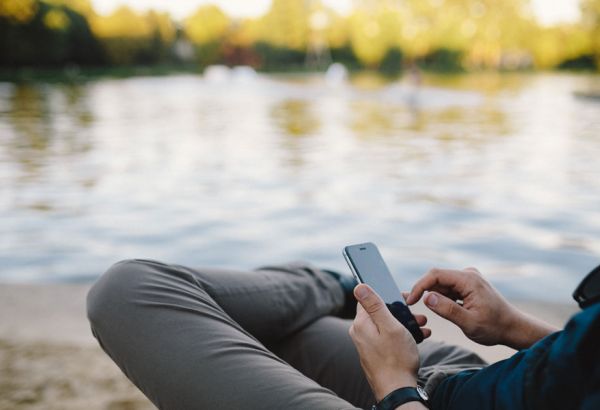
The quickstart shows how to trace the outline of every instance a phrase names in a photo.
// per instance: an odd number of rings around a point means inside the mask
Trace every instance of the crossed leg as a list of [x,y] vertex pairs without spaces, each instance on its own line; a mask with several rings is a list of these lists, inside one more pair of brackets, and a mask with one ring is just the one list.
[[[182,409],[205,408],[234,409],[244,408],[333,409],[367,408],[374,400],[348,332],[351,321],[331,316],[342,308],[344,295],[337,281],[327,274],[309,265],[301,263],[267,267],[247,272],[213,269],[195,269],[146,260],[128,260],[116,264],[99,279],[88,295],[88,314],[94,334],[102,347],[128,377],[160,409]],[[479,364],[475,355],[462,349],[433,342],[425,342],[420,345],[421,363],[428,365],[420,373],[430,378],[451,373],[452,367],[462,368],[462,363]],[[441,365],[442,373],[435,371]]]
[[[105,351],[154,404],[161,409],[217,408],[222,409],[257,408],[318,409],[347,409],[356,407],[333,391],[336,387],[357,405],[362,406],[372,398],[343,320],[326,316],[340,309],[344,295],[335,280],[319,270],[301,264],[267,268],[250,272],[240,272],[225,270],[198,270],[151,261],[131,260],[116,264],[100,278],[88,295],[88,314],[94,334]],[[359,387],[355,393],[350,384]]]

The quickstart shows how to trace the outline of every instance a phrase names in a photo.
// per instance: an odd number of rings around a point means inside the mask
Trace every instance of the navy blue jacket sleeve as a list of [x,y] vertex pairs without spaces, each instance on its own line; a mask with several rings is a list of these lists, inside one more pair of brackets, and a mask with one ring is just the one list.
[[480,370],[463,372],[445,379],[435,391],[431,399],[430,408],[437,410],[474,409],[577,409],[600,409],[600,304],[596,304],[575,315],[567,324],[564,330],[548,336],[530,348],[521,351],[506,360],[500,361]]

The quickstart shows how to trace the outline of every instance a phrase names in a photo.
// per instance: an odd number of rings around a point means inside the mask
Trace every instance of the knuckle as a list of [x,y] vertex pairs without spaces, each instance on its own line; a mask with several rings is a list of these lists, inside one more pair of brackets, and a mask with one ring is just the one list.
[[471,271],[463,271],[461,276],[463,285],[467,285],[472,284],[470,285],[476,286],[480,283],[481,279],[481,276],[480,276],[475,273]]
[[433,267],[428,271],[428,275],[434,276],[438,276],[440,274],[441,270],[441,269],[437,267]]
[[455,318],[457,318],[458,315],[459,317],[459,305],[453,302],[452,303],[448,303],[447,312],[448,316]]
[[384,305],[379,301],[375,301],[375,302],[365,307],[365,309],[368,313],[372,314],[377,312],[381,310],[382,309]]
[[473,287],[476,291],[480,291],[485,288],[486,284],[486,283],[481,276],[479,276],[474,274],[471,277],[473,285]]
[[482,326],[479,324],[473,324],[465,328],[464,333],[472,337],[476,337],[477,335],[481,334],[482,330]]

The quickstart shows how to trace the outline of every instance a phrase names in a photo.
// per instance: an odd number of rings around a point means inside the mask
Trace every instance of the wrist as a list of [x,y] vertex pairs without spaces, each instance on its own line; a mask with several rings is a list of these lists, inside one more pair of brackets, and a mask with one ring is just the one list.
[[502,344],[517,350],[528,348],[546,336],[558,330],[552,326],[515,309],[515,312],[511,322],[506,329],[509,330],[505,332],[506,337]]
[[377,403],[383,399],[383,398],[393,391],[400,388],[405,387],[417,387],[417,376],[409,372],[405,372],[403,373],[397,373],[392,376],[394,377],[388,377],[378,382],[373,384],[373,392]]
[[426,409],[428,406],[428,401],[429,399],[427,394],[422,387],[418,386],[416,388],[412,387],[405,387],[397,389],[391,392],[384,398],[371,408],[374,410],[394,410],[401,409],[405,410],[416,409]]

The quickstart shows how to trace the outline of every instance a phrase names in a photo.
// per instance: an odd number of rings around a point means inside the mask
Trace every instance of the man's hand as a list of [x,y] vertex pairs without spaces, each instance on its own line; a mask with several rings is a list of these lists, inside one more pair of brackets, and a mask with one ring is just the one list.
[[[419,363],[419,357],[415,341],[409,331],[394,318],[383,301],[368,285],[360,284],[354,290],[354,294],[358,301],[356,317],[349,331],[351,337],[359,353],[361,365],[378,402],[389,393],[397,388],[411,386],[416,386]],[[416,319],[420,326],[426,325],[426,318],[422,315],[416,315]],[[432,333],[429,329],[421,328],[426,338]]]
[[482,276],[476,268],[467,268],[461,271],[445,269],[432,269],[417,282],[406,299],[407,304],[411,305],[417,302],[423,295],[425,291],[429,291],[424,299],[425,305],[439,315],[458,325],[467,337],[476,342],[485,345],[503,344],[516,349],[526,348],[551,333],[557,330],[549,325],[526,315],[507,302]]

